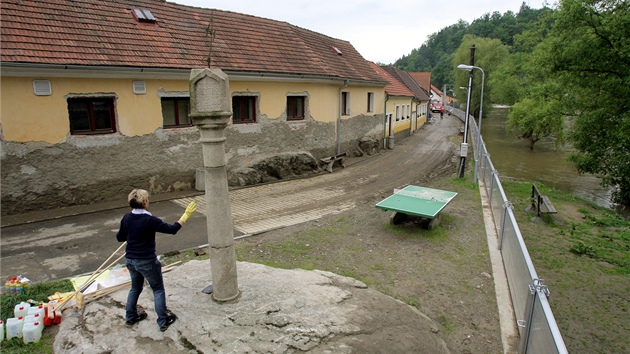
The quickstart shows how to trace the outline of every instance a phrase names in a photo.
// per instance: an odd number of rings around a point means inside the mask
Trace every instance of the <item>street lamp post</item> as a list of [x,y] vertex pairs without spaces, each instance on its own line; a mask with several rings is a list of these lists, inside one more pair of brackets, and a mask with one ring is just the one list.
[[458,178],[463,178],[465,171],[465,164],[467,155],[468,147],[467,139],[468,137],[469,115],[470,100],[471,96],[472,74],[469,74],[468,84],[466,105],[465,116],[463,141],[460,147],[460,161],[458,173]]
[[[477,66],[461,64],[457,68],[463,70],[471,72],[474,69],[479,69],[482,73],[481,99],[480,104],[480,109],[479,120],[475,152],[476,157],[475,164],[473,182],[476,183],[478,182],[478,166],[480,162],[481,158],[481,148],[480,144],[481,134],[481,126],[483,111],[483,98],[485,79],[485,73],[483,69]],[[470,85],[469,87],[469,96],[470,94]],[[468,113],[468,106],[467,111]]]

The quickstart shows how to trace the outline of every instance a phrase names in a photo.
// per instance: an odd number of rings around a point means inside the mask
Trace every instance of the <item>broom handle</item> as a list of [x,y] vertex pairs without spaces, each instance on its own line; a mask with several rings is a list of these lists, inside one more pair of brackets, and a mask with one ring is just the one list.
[[[125,241],[108,257],[99,267],[96,271],[94,271],[90,277],[82,286],[89,282],[93,280],[94,274],[98,273],[109,261],[112,257],[118,253],[127,243],[127,241]],[[119,257],[115,262],[116,262],[122,258],[123,257]],[[125,255],[124,253],[123,256]]]
[[108,259],[104,261],[101,265],[95,272],[95,273],[99,271],[105,265],[106,265],[109,260],[125,246],[126,246],[127,242],[128,241],[126,241],[122,243],[117,250],[113,252]]
[[[77,293],[81,292],[87,288],[95,278],[99,276],[103,272],[101,270],[113,256],[121,250],[127,243],[127,240],[120,245],[118,249],[116,249],[104,263],[95,271],[92,274],[72,295],[67,297],[66,299],[56,306],[54,306],[54,310],[58,310],[62,309],[69,300],[77,295]],[[110,266],[117,262],[127,254],[123,253],[120,257],[110,264]]]
[[104,269],[95,271],[79,288],[78,291],[83,291],[99,276],[103,273],[109,268],[115,264],[120,260],[127,254],[123,253],[120,257],[115,260],[110,264],[106,267]]

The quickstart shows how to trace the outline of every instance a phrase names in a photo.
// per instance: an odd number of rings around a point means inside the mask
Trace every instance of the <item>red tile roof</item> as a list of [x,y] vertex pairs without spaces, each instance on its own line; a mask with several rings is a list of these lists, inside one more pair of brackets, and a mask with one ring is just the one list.
[[392,66],[383,66],[382,68],[404,85],[411,91],[413,92],[416,98],[420,101],[426,101],[430,100],[429,93],[422,88],[410,75],[409,73],[400,69],[396,68]]
[[370,63],[376,73],[389,83],[385,87],[385,92],[390,95],[395,96],[404,96],[415,97],[414,93],[410,90],[403,84],[381,67],[371,61]]
[[[382,80],[349,42],[333,38],[283,22],[226,11],[192,7],[156,0],[2,0],[0,4],[2,20],[1,33],[1,63],[15,63],[182,69],[206,67],[211,44],[209,32],[214,31],[215,36],[212,48],[211,65],[225,71],[277,73],[282,74],[310,75],[372,81]],[[136,8],[149,10],[158,21],[154,23],[137,22],[132,12]],[[338,48],[343,54],[339,56],[332,47]]]
[[432,91],[436,92],[441,98],[442,95],[442,91],[438,89],[435,85],[431,85],[431,87]]
[[431,72],[409,72],[410,76],[424,89],[428,92],[431,88]]

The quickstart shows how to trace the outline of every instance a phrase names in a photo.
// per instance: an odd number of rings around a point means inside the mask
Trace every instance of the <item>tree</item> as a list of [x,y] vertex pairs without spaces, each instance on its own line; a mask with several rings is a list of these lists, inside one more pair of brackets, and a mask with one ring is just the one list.
[[536,142],[543,138],[551,136],[555,137],[556,144],[560,145],[565,142],[565,130],[564,117],[573,114],[564,97],[566,91],[565,87],[552,78],[556,73],[548,57],[550,43],[546,40],[555,20],[555,12],[550,11],[543,14],[535,25],[521,35],[515,36],[514,52],[502,64],[490,81],[490,86],[501,93],[497,95],[501,103],[512,105],[508,118],[508,128],[521,138],[530,149],[534,148]]
[[[528,65],[532,59],[532,54],[536,48],[548,35],[555,20],[553,9],[545,8],[538,10],[531,10],[524,2],[517,16],[517,28],[528,28],[521,33],[515,34],[513,38],[513,43],[509,57],[503,62],[489,81],[489,86],[495,91],[495,102],[512,106],[530,92],[533,84],[540,82],[540,69],[537,65]],[[543,130],[548,130],[540,125]],[[513,122],[517,121],[513,116]],[[551,134],[555,132],[547,131]]]
[[[500,39],[481,38],[471,35],[465,35],[460,46],[454,54],[451,64],[451,71],[455,78],[455,87],[457,87],[458,97],[466,97],[466,92],[458,87],[468,87],[469,72],[457,69],[457,65],[462,64],[469,64],[470,60],[470,47],[474,44],[476,48],[475,53],[475,65],[483,69],[485,73],[485,80],[483,108],[484,115],[490,112],[493,100],[493,89],[487,84],[489,79],[509,54],[508,47],[501,43]],[[479,70],[473,69],[474,83],[472,88],[470,106],[470,112],[478,112],[480,107],[482,75]]]
[[460,46],[464,35],[472,34],[478,37],[500,39],[503,44],[510,45],[515,41],[515,36],[530,28],[537,20],[544,9],[531,9],[524,1],[517,15],[510,11],[502,15],[498,12],[488,13],[475,20],[470,24],[460,19],[457,23],[444,28],[428,37],[427,41],[409,54],[397,60],[393,65],[398,68],[407,71],[431,71],[433,84],[441,88],[445,85],[453,87],[454,79],[452,72],[452,64],[453,54]]
[[603,186],[614,188],[612,199],[619,204],[630,205],[630,2],[622,0],[563,0],[560,4],[556,22],[549,39],[548,57],[551,67],[557,74],[553,78],[567,89],[562,99],[564,103],[573,107],[572,126],[569,135],[576,150],[570,157],[580,173],[589,173],[601,176]]

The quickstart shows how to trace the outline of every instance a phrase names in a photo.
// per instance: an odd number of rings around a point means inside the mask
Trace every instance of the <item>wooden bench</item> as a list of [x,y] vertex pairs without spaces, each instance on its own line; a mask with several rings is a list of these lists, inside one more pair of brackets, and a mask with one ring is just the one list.
[[333,166],[336,162],[337,163],[343,168],[345,168],[344,158],[348,156],[347,152],[343,152],[345,153],[338,154],[333,156],[320,159],[320,161],[324,164],[324,168],[329,172],[332,173],[333,171]]
[[538,217],[541,213],[546,214],[556,214],[557,211],[547,196],[541,195],[539,191],[533,183],[532,186],[532,192],[531,196],[532,206],[532,210],[536,210]]

